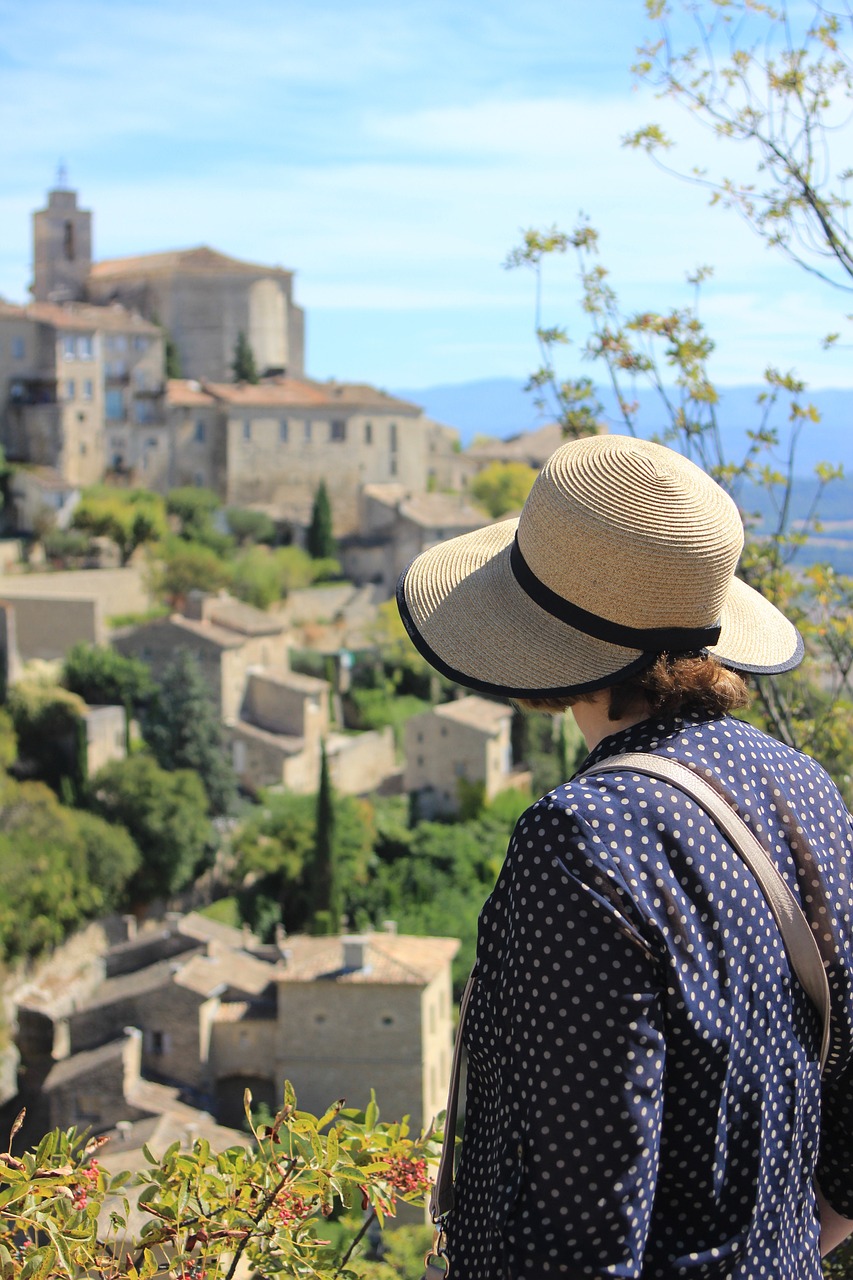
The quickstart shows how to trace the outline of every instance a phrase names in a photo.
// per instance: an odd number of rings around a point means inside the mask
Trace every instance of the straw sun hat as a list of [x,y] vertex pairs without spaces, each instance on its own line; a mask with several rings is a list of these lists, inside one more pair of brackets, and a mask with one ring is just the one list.
[[542,469],[518,519],[506,520],[433,547],[416,558],[399,580],[397,598],[403,621],[416,647],[438,671],[475,690],[514,697],[568,694],[601,689],[649,666],[658,652],[709,652],[727,666],[751,673],[781,672],[796,666],[804,653],[796,628],[757,592],[733,576],[743,542],[742,522],[732,499],[695,464],[663,446],[628,437],[601,435],[569,443],[557,449]]

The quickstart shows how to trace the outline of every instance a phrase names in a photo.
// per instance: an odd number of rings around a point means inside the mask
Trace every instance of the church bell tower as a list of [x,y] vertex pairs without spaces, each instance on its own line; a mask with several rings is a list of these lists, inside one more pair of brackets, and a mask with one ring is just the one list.
[[86,293],[86,283],[92,264],[91,212],[77,208],[77,193],[69,188],[64,166],[60,166],[56,187],[49,192],[47,207],[33,213],[33,247],[34,279],[31,287],[34,300],[59,302],[84,300]]

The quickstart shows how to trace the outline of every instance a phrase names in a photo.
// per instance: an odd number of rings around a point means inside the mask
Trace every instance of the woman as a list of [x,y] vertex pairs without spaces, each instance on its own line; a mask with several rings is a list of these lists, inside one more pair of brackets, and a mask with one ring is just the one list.
[[[532,805],[517,824],[499,880],[480,916],[477,978],[464,1032],[468,1061],[466,1125],[447,1246],[453,1280],[554,1276],[763,1280],[818,1280],[821,1242],[829,1248],[853,1227],[853,925],[850,916],[851,829],[843,801],[820,765],[728,714],[748,701],[742,673],[777,673],[796,667],[804,651],[797,630],[767,601],[733,576],[744,538],[736,506],[699,468],[665,447],[628,438],[601,436],[565,445],[545,464],[517,521],[506,521],[431,549],[418,557],[402,577],[397,597],[410,637],[437,669],[463,685],[553,712],[570,707],[591,751],[581,774]],[[803,904],[827,966],[832,998],[832,1045],[821,1094],[818,1016],[791,970],[779,930],[751,873],[697,803],[649,779],[595,771],[626,750],[668,755],[698,770],[734,802]]]

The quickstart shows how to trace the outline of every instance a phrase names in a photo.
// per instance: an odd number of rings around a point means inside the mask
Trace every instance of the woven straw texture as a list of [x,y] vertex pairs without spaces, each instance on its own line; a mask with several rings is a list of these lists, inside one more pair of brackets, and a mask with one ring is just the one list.
[[650,660],[642,650],[596,640],[546,612],[517,584],[508,555],[517,529],[519,546],[533,574],[559,597],[610,622],[639,628],[702,627],[721,621],[720,641],[710,650],[728,665],[749,671],[781,671],[797,664],[803,649],[796,629],[767,601],[733,576],[744,538],[736,505],[700,468],[667,448],[628,437],[599,436],[564,445],[549,459],[536,481],[519,520],[504,521],[437,546],[420,555],[405,573],[398,595],[403,617],[415,643],[430,660],[463,683],[509,696],[602,687]]

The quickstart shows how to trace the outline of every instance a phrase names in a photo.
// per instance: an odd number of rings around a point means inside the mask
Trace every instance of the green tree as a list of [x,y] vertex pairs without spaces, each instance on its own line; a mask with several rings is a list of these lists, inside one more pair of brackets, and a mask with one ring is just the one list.
[[259,380],[258,372],[254,354],[245,332],[240,331],[236,340],[231,368],[234,382],[244,382],[252,384],[257,384]]
[[223,562],[214,550],[209,547],[193,542],[186,542],[179,538],[172,537],[166,539],[160,550],[160,560],[157,568],[152,575],[152,584],[156,593],[173,607],[179,605],[191,591],[214,592],[229,584],[232,574],[232,566]]
[[337,934],[340,924],[339,872],[336,863],[335,834],[335,809],[325,744],[322,744],[319,784],[316,800],[314,842],[312,857],[307,873],[310,890],[314,928],[319,932]]
[[179,379],[183,376],[180,355],[176,342],[168,331],[164,331],[164,345],[165,375],[167,379]]
[[119,906],[123,902],[125,886],[138,865],[139,854],[126,832],[91,815],[63,807],[45,784],[33,782],[20,783],[5,775],[0,775],[0,953],[6,961],[33,955],[55,945],[87,919]]
[[258,543],[272,543],[275,537],[275,525],[271,517],[264,512],[247,508],[231,507],[226,510],[226,520],[230,531],[241,546]]
[[[280,918],[291,933],[311,926],[314,908],[312,866],[316,846],[317,796],[267,793],[262,805],[234,835],[233,845],[237,858],[237,876],[244,882],[239,901],[243,918],[266,937]],[[369,801],[343,796],[336,799],[333,843],[340,898],[340,911],[351,915],[371,877],[376,831],[373,806]]]
[[312,507],[311,517],[306,537],[306,548],[313,559],[332,559],[336,557],[337,549],[333,533],[333,526],[331,506],[325,482],[321,481],[315,492]]
[[236,780],[225,745],[221,723],[197,659],[187,649],[178,649],[163,673],[161,680],[145,711],[142,722],[143,735],[157,763],[165,770],[193,770],[202,781],[212,815],[224,815],[232,808],[236,798]]
[[106,486],[96,486],[85,491],[73,514],[72,525],[95,536],[106,536],[118,545],[122,564],[126,564],[138,546],[158,541],[166,535],[167,527],[164,502],[161,496],[145,489],[123,490],[110,489]]
[[132,711],[139,710],[153,693],[154,685],[148,665],[138,659],[124,656],[111,647],[78,642],[69,651],[64,661],[61,680],[64,687],[77,695],[90,705],[121,705]]
[[493,462],[477,474],[471,482],[470,491],[474,500],[494,518],[518,511],[523,505],[529,493],[537,474],[534,469],[522,463],[509,463]]
[[189,884],[206,858],[211,838],[207,797],[199,777],[189,770],[165,771],[148,754],[136,754],[125,760],[108,763],[90,780],[88,795],[89,809],[110,823],[124,826],[140,852],[140,867],[127,886],[131,901],[148,902],[158,897],[169,897]]
[[216,492],[202,487],[184,486],[170,490],[166,497],[166,511],[180,522],[180,536],[188,541],[202,541],[205,534],[210,528],[213,517],[221,505]]
[[49,681],[32,678],[18,682],[10,691],[7,704],[17,740],[19,757],[23,765],[33,774],[49,784],[55,791],[59,791],[65,778],[76,784],[82,776],[83,767],[80,759],[81,741],[80,731],[86,709],[85,703],[79,696]]

